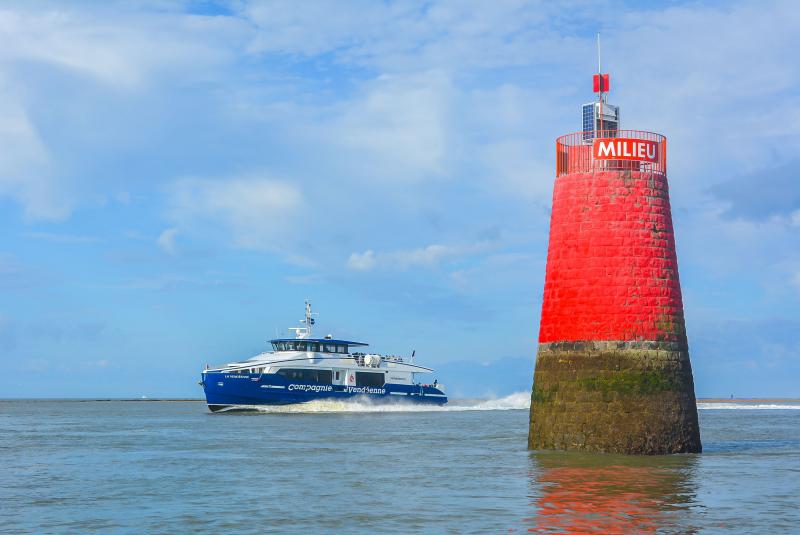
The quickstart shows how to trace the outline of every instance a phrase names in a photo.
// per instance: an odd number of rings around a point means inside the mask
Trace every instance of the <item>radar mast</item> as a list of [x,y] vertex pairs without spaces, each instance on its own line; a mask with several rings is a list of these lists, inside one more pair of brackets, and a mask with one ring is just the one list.
[[307,299],[305,302],[305,318],[299,321],[305,325],[302,327],[293,327],[287,330],[294,331],[296,339],[310,338],[312,333],[312,327],[315,323],[314,316],[319,314],[312,312],[311,301]]

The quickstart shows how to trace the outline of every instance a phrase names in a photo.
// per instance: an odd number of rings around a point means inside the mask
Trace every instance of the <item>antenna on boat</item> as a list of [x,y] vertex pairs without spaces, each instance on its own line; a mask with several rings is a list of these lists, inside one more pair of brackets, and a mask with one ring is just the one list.
[[294,331],[297,338],[310,338],[312,331],[312,327],[315,323],[314,316],[318,313],[313,313],[310,300],[305,300],[305,318],[299,321],[306,325],[303,327],[296,327],[288,329]]
[[304,322],[305,322],[307,329],[307,333],[309,337],[311,335],[312,327],[315,323],[315,319],[311,316],[316,315],[312,311],[311,304],[310,300],[305,300],[305,318]]

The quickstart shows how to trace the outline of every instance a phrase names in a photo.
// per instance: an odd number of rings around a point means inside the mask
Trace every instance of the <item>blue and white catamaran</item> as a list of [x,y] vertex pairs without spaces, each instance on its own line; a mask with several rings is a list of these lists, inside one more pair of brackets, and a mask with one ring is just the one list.
[[241,410],[252,409],[260,405],[276,405],[300,403],[322,399],[348,399],[361,396],[371,401],[399,401],[442,405],[448,401],[440,383],[424,384],[417,381],[417,374],[432,373],[432,369],[416,365],[413,360],[406,362],[403,358],[358,351],[369,344],[335,339],[330,335],[320,338],[312,338],[312,327],[315,322],[310,303],[306,301],[306,311],[302,326],[289,329],[295,332],[295,338],[282,338],[271,340],[273,351],[262,353],[250,359],[213,368],[206,366],[200,383],[204,389],[208,406],[211,411]]

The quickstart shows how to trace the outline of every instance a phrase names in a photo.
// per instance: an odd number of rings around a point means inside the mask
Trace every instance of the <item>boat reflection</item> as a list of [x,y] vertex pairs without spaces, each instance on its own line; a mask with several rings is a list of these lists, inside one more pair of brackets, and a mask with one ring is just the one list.
[[692,474],[698,457],[689,455],[644,457],[589,454],[566,452],[533,452],[531,456],[530,482],[535,515],[525,520],[530,531],[536,533],[656,533],[669,532],[692,533],[697,531],[692,525],[692,516],[696,512],[695,487]]

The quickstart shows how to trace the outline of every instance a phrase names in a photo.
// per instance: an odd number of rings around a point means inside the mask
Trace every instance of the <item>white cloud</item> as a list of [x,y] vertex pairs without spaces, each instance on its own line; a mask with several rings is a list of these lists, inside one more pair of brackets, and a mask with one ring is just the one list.
[[362,253],[351,253],[347,263],[348,268],[357,271],[367,271],[377,268],[393,270],[405,270],[416,267],[431,268],[448,261],[453,261],[464,257],[481,253],[493,246],[487,242],[479,242],[472,245],[451,245],[433,244],[422,248],[407,250],[400,250],[382,253],[376,253],[372,250],[367,250]]
[[449,280],[455,287],[464,292],[486,291],[491,288],[498,296],[501,291],[513,288],[513,293],[519,295],[519,288],[534,289],[543,282],[545,265],[544,258],[544,252],[539,256],[528,253],[501,252],[489,254],[475,262],[473,266],[467,269],[459,269],[450,273]]
[[158,237],[156,241],[158,246],[165,252],[173,256],[176,252],[176,245],[175,241],[179,233],[179,229],[173,227],[164,230]]
[[23,206],[26,217],[30,219],[60,220],[67,216],[71,208],[69,201],[54,181],[50,167],[50,157],[37,129],[22,105],[19,96],[0,83],[0,161],[0,196],[7,196],[17,201]]
[[798,209],[793,212],[790,217],[790,224],[795,227],[800,227],[800,209]]
[[221,45],[229,38],[244,29],[242,22],[223,17],[208,17],[201,19],[165,10],[148,13],[134,10],[122,14],[112,11],[86,11],[77,6],[61,6],[57,9],[43,10],[10,9],[0,10],[0,32],[4,45],[0,51],[0,63],[35,62],[81,74],[103,84],[121,89],[138,89],[147,84],[154,75],[174,75],[218,62],[230,55]]
[[487,143],[479,152],[480,159],[484,165],[490,178],[487,182],[487,186],[494,187],[506,198],[524,199],[536,202],[544,206],[549,206],[552,196],[553,180],[548,176],[553,174],[552,165],[543,158],[537,156],[529,140],[517,139]]
[[307,275],[292,275],[284,277],[285,281],[291,284],[302,285],[315,285],[320,284],[324,282],[324,278],[319,274],[309,274]]
[[22,235],[30,238],[39,239],[56,243],[77,244],[97,243],[101,241],[99,237],[84,235],[68,234],[45,232],[27,232]]
[[248,49],[254,53],[276,53],[310,56],[327,53],[332,54],[337,62],[377,68],[382,71],[411,72],[446,66],[455,70],[471,68],[499,68],[552,60],[554,52],[566,54],[573,41],[560,39],[549,27],[554,21],[551,15],[559,15],[567,9],[576,20],[586,18],[588,9],[579,3],[571,5],[509,1],[491,2],[403,2],[381,3],[366,1],[347,4],[350,9],[331,9],[329,2],[309,0],[301,3],[282,1],[247,3],[241,13],[256,30]]
[[307,131],[319,137],[320,142],[332,148],[338,153],[345,151],[353,173],[370,182],[391,180],[401,183],[418,182],[424,178],[444,174],[448,169],[449,133],[453,131],[449,115],[457,95],[448,76],[442,72],[424,72],[409,76],[382,75],[365,83],[356,96],[330,107],[331,120],[314,118]]
[[[215,66],[222,64],[231,57],[236,46],[233,36],[246,30],[243,21],[227,17],[194,17],[164,9],[151,11],[134,9],[120,10],[58,3],[33,6],[23,3],[13,6],[7,3],[0,10],[0,121],[0,197],[11,198],[23,207],[26,218],[33,220],[64,220],[79,203],[81,191],[105,194],[94,182],[100,180],[83,169],[72,176],[68,164],[75,147],[65,148],[73,139],[92,138],[93,95],[142,93],[170,80],[179,80],[184,86],[207,79]],[[58,127],[43,132],[57,118]],[[85,160],[94,161],[94,157],[82,155]]]
[[302,192],[296,187],[286,182],[258,176],[218,179],[187,179],[176,182],[171,189],[171,217],[178,223],[177,228],[190,234],[196,228],[222,225],[230,234],[234,245],[242,248],[264,250],[277,250],[295,242],[301,234],[304,221],[304,200]]
[[362,253],[352,253],[347,262],[347,268],[358,271],[367,271],[373,269],[376,264],[375,253],[371,250],[367,250]]
[[248,45],[248,50],[252,53],[270,52],[313,55],[344,47],[357,46],[369,35],[379,35],[387,22],[393,19],[397,9],[393,6],[387,7],[371,2],[352,3],[348,5],[359,13],[359,17],[354,17],[352,12],[346,9],[332,9],[328,2],[305,1],[301,3],[290,1],[274,1],[270,2],[250,2],[243,4],[242,13],[258,30]]
[[796,31],[800,18],[796,2],[771,2],[768,9],[758,3],[740,2],[726,4],[724,8],[692,4],[657,10],[636,10],[614,20],[604,42],[612,73],[612,98],[621,105],[624,125],[631,128],[654,129],[667,135],[671,144],[669,162],[673,189],[684,202],[693,202],[712,180],[745,173],[795,157],[800,147],[796,134],[800,123],[798,96],[793,89],[800,85],[800,66],[792,52],[800,47],[800,34]]
[[387,254],[385,258],[395,266],[401,269],[406,269],[410,267],[429,267],[434,266],[447,259],[456,257],[467,253],[472,252],[472,248],[434,244],[423,248],[405,251],[397,251]]

